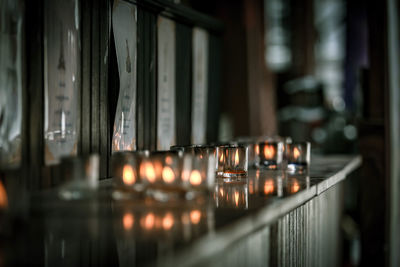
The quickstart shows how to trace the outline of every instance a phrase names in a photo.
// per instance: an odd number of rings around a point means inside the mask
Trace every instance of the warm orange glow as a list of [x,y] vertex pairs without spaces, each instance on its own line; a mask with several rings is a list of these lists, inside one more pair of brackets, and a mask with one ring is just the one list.
[[190,183],[193,185],[199,185],[201,184],[201,180],[202,180],[200,172],[197,170],[193,170],[190,176]]
[[300,186],[298,182],[296,181],[298,180],[295,180],[292,185],[291,188],[291,192],[294,193],[298,192],[300,188]]
[[146,229],[148,229],[148,230],[153,228],[155,223],[155,217],[153,213],[151,213],[147,214],[143,219],[142,217],[141,223],[142,227]]
[[129,230],[132,229],[132,228],[134,224],[134,216],[130,213],[126,213],[125,215],[124,213],[123,220],[123,226],[125,230]]
[[264,194],[267,195],[272,194],[274,191],[274,181],[271,179],[267,180],[266,179],[264,186]]
[[7,194],[2,182],[0,180],[0,209],[3,209],[7,208],[8,204],[8,199]]
[[194,210],[190,212],[190,219],[193,224],[198,224],[200,222],[201,216],[201,212],[198,210]]
[[235,202],[237,208],[239,204],[239,192],[235,191],[234,194]]
[[254,193],[253,180],[249,180],[249,193],[252,194]]
[[257,143],[254,147],[255,154],[258,155],[259,155],[259,146]]
[[221,153],[219,160],[220,163],[223,163],[224,160],[223,153]]
[[162,176],[163,180],[167,183],[171,183],[175,180],[175,176],[173,171],[170,167],[166,166],[166,168],[165,166],[162,172]]
[[300,152],[298,148],[296,146],[293,150],[293,155],[294,159],[296,159],[300,156]]
[[173,161],[171,156],[167,156],[165,159],[165,163],[169,165],[172,165]]
[[136,179],[133,168],[129,165],[125,165],[123,168],[123,181],[126,185],[130,185],[134,184],[134,183]]
[[275,149],[274,147],[270,145],[266,145],[264,148],[264,155],[266,159],[272,159],[274,157],[275,153]]
[[146,178],[149,182],[154,182],[156,178],[156,176],[154,168],[151,162],[143,162],[140,167],[140,174],[141,176]]
[[171,213],[167,213],[163,219],[162,222],[162,226],[164,230],[168,230],[171,229],[174,224],[174,219]]
[[219,191],[222,198],[224,196],[224,192],[223,188],[220,188]]
[[239,154],[238,149],[236,149],[235,158],[235,166],[239,165]]

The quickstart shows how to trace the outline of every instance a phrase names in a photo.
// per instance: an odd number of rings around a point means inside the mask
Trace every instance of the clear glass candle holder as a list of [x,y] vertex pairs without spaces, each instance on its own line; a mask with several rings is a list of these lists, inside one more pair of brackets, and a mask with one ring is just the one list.
[[281,141],[265,141],[259,143],[259,166],[264,168],[273,170],[282,169],[284,143]]
[[257,167],[259,162],[259,146],[258,141],[247,141],[245,142],[241,141],[240,140],[239,145],[246,146],[248,150],[248,166],[251,167]]
[[224,157],[223,177],[226,178],[225,181],[233,181],[237,178],[247,177],[248,171],[248,147],[241,145],[227,145],[222,148]]
[[59,191],[59,197],[67,200],[78,199],[85,197],[89,195],[98,188],[99,174],[99,155],[95,154],[90,155],[77,157],[70,157],[62,158],[60,165],[62,179]]
[[112,154],[111,161],[111,170],[113,178],[114,185],[117,190],[116,194],[112,194],[117,198],[122,197],[121,193],[143,192],[148,185],[148,181],[141,176],[139,172],[139,168],[143,162],[147,160],[149,156],[149,151],[125,151],[123,152],[116,152]]
[[300,142],[296,143],[293,143],[288,145],[288,149],[287,170],[290,172],[297,172],[301,173],[306,172],[309,170],[310,160],[311,148],[311,144],[308,142]]
[[182,180],[187,181],[190,187],[190,191],[209,191],[214,184],[215,180],[215,168],[216,164],[215,161],[215,157],[212,153],[207,156],[202,156],[201,154],[197,154],[185,153],[184,158],[182,174]]

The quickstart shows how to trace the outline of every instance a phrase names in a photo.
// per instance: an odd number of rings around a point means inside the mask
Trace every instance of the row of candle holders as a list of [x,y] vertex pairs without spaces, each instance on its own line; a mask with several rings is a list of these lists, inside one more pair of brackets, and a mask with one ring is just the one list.
[[[239,140],[234,143],[206,145],[173,146],[167,151],[126,151],[113,153],[111,160],[111,170],[114,186],[113,197],[118,199],[149,196],[157,200],[166,201],[173,199],[192,199],[211,191],[216,179],[226,182],[234,182],[246,179],[249,167],[272,170],[284,170],[294,173],[303,173],[308,170],[310,162],[310,143],[306,142],[296,143],[291,142],[290,138],[267,138],[251,140]],[[67,158],[62,160],[61,174],[65,176],[66,183],[61,187],[60,194],[67,199],[79,198],[83,187],[89,190],[97,188],[98,180],[99,158],[97,154],[81,158]],[[82,177],[85,179],[71,179],[71,177]]]

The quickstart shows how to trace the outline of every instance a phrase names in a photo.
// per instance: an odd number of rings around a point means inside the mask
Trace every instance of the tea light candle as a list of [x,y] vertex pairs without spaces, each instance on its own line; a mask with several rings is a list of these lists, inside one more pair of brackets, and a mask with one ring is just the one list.
[[281,141],[266,141],[259,143],[260,161],[259,165],[268,169],[281,169],[282,162],[283,158],[283,142]]
[[233,181],[239,178],[243,177],[247,177],[248,169],[248,147],[241,145],[227,145],[222,148],[223,152],[224,162],[224,168],[223,173],[224,181]]
[[[112,195],[117,198],[122,197],[121,193],[138,192],[142,192],[146,188],[148,184],[147,180],[143,179],[139,172],[139,166],[147,159],[149,155],[149,151],[126,151],[122,152],[117,152],[112,154],[111,161],[111,167],[114,180],[114,185],[116,188],[116,192]],[[128,195],[123,196],[127,197]]]
[[309,166],[310,162],[310,156],[311,144],[308,142],[301,142],[299,143],[293,143],[288,145],[288,161],[287,170],[291,172],[303,172],[308,171]]

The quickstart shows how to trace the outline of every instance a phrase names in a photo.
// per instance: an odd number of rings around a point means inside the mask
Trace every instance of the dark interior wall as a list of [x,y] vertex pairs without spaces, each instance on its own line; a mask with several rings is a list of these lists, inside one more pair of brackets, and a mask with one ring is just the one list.
[[[157,61],[157,32],[156,19],[159,14],[175,20],[177,26],[176,55],[176,122],[177,144],[189,144],[191,135],[192,81],[191,77],[192,65],[192,28],[196,26],[206,29],[209,33],[208,96],[207,127],[207,141],[216,141],[218,134],[219,110],[219,101],[221,82],[221,34],[224,28],[221,22],[185,6],[168,1],[144,1],[128,1],[138,6],[137,81],[137,139],[138,149],[149,149],[153,151],[156,147],[157,103],[156,65]],[[97,152],[100,156],[100,178],[110,177],[109,168],[112,134],[119,89],[118,69],[111,20],[113,0],[83,0],[78,2],[80,6],[81,44],[81,83],[79,96],[80,118],[80,131],[78,145],[78,156]],[[28,188],[35,189],[52,186],[57,182],[53,178],[58,172],[57,167],[44,166],[44,129],[44,33],[44,0],[25,1],[25,40],[26,86],[24,131],[26,135],[24,141],[24,162],[20,169],[27,173]]]

